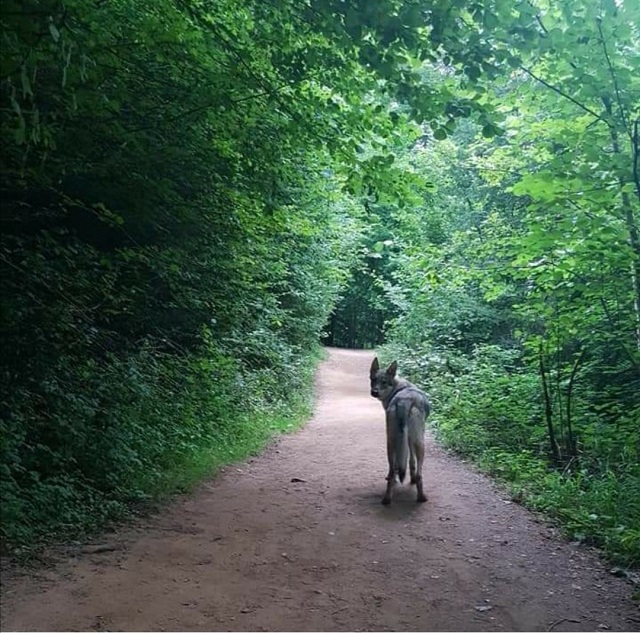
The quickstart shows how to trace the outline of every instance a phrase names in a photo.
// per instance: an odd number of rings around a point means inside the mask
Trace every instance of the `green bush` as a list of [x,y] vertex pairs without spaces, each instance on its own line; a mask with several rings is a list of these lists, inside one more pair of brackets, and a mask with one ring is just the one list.
[[[542,408],[543,404],[539,377],[527,367],[520,352],[489,345],[477,347],[469,357],[441,350],[412,351],[398,344],[391,344],[381,350],[385,359],[401,358],[404,371],[430,392],[434,405],[431,424],[439,440],[452,449],[473,459],[481,469],[506,483],[515,499],[558,520],[570,537],[599,546],[612,560],[633,566],[640,565],[640,456],[638,452],[637,429],[630,418],[620,419],[617,427],[595,423],[592,415],[584,415],[576,420],[576,432],[580,438],[580,453],[574,459],[558,464],[551,459]],[[584,402],[576,402],[576,412],[589,411]]]
[[309,414],[313,370],[317,353],[297,358],[295,364],[274,372],[244,370],[238,361],[208,348],[196,359],[157,355],[149,351],[125,363],[115,361],[93,372],[84,371],[83,390],[72,396],[61,390],[56,407],[49,410],[47,425],[36,430],[14,412],[10,419],[13,429],[2,423],[2,535],[5,543],[13,546],[33,543],[44,537],[76,535],[99,528],[109,521],[123,519],[136,504],[183,490],[221,465],[258,451],[273,434],[293,429]]

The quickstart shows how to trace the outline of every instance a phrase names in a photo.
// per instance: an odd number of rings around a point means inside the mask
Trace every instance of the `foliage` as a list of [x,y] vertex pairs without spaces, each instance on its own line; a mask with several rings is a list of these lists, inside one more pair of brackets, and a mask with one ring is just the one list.
[[296,416],[299,391],[307,384],[310,353],[353,258],[351,252],[358,233],[358,205],[341,191],[323,140],[309,145],[322,121],[313,122],[317,94],[308,82],[295,88],[314,93],[293,112],[279,106],[284,88],[272,82],[290,80],[290,63],[275,59],[274,41],[285,31],[292,37],[291,25],[259,20],[218,3],[219,14],[173,3],[125,2],[97,4],[81,1],[16,3],[3,6],[2,101],[2,338],[3,342],[2,449],[3,535],[12,543],[30,541],[39,536],[98,525],[125,512],[128,503],[158,492],[188,464],[214,464],[258,445],[267,432]]
[[479,461],[484,468],[510,482],[516,497],[559,518],[574,537],[602,545],[610,556],[632,565],[639,565],[640,495],[640,337],[638,213],[640,209],[638,124],[640,87],[635,69],[640,55],[640,16],[636,3],[587,3],[523,2],[495,26],[496,45],[509,52],[512,72],[489,84],[481,77],[488,99],[503,116],[500,135],[493,139],[481,122],[459,124],[445,136],[425,134],[420,144],[403,158],[407,167],[429,177],[435,186],[408,209],[396,206],[390,228],[395,246],[388,270],[382,272],[388,286],[387,300],[397,306],[397,315],[389,325],[391,349],[401,356],[415,378],[430,387],[436,404],[434,422],[438,435],[449,445]]
[[[356,262],[366,220],[360,196],[379,192],[396,201],[406,186],[402,171],[393,168],[393,151],[416,134],[411,116],[439,128],[475,111],[490,125],[493,114],[472,91],[483,58],[491,71],[495,56],[480,13],[470,14],[462,3],[428,9],[415,2],[272,1],[64,0],[7,0],[2,5],[0,71],[0,154],[3,234],[1,240],[2,431],[2,494],[8,505],[2,531],[11,542],[27,541],[38,535],[100,522],[121,512],[124,502],[150,494],[167,475],[209,451],[231,450],[260,410],[286,409],[294,399],[307,358]],[[470,93],[459,96],[445,85],[429,87],[423,65],[445,59],[460,68],[460,81],[470,81]],[[228,414],[230,400],[239,410],[238,419]]]
[[459,352],[418,349],[395,343],[381,349],[386,359],[401,358],[406,374],[430,391],[434,407],[431,423],[439,440],[461,454],[470,457],[485,471],[506,483],[514,499],[557,519],[570,537],[602,548],[615,561],[633,566],[638,566],[640,551],[638,547],[638,517],[640,513],[640,477],[638,445],[638,431],[623,418],[618,422],[625,431],[602,422],[580,425],[583,436],[579,458],[558,468],[551,459],[543,419],[543,400],[540,394],[539,378],[522,361],[520,353],[493,345],[479,346],[470,357]]
[[401,350],[418,379],[432,381],[440,436],[516,485],[524,499],[564,519],[572,533],[602,543],[621,560],[637,561],[640,360],[639,117],[640,7],[633,3],[541,0],[425,3],[402,0],[112,1],[6,0],[2,13],[0,157],[3,232],[0,243],[0,326],[3,345],[0,454],[4,536],[12,544],[95,526],[124,514],[133,502],[177,488],[217,464],[259,446],[269,433],[299,419],[299,395],[309,383],[310,355],[323,331],[332,344],[369,347],[387,340]]

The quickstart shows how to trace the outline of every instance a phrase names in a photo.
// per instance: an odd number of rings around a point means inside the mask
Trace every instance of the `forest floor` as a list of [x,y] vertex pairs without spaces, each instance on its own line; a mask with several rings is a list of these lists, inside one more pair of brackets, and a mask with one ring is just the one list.
[[416,504],[413,487],[398,487],[393,505],[381,506],[386,464],[383,407],[368,395],[368,372],[372,353],[331,349],[316,378],[318,394],[314,416],[302,430],[276,440],[261,456],[229,467],[188,496],[180,497],[157,513],[104,536],[99,543],[52,548],[48,564],[29,570],[4,566],[2,596],[2,630],[99,631],[362,631],[639,631],[640,611],[631,599],[632,585],[617,577],[587,548],[562,540],[549,525],[509,499],[491,480],[428,440],[424,474],[428,503]]

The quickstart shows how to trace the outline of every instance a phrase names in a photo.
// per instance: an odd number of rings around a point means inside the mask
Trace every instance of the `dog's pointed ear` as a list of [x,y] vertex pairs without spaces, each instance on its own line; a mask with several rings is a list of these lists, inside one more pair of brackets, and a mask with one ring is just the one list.
[[392,377],[395,377],[397,370],[398,365],[397,361],[393,361],[389,366],[386,371],[387,374]]
[[370,370],[370,376],[374,376],[379,370],[380,369],[379,362],[377,357],[374,357],[374,359],[371,365]]

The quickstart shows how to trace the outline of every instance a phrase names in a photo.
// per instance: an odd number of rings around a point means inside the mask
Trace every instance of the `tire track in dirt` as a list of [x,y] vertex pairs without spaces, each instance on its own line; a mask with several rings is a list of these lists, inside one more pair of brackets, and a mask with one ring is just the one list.
[[552,529],[507,498],[487,479],[428,440],[424,477],[428,503],[417,504],[410,486],[397,487],[393,506],[382,507],[386,461],[382,406],[368,395],[369,352],[332,349],[318,374],[318,398],[314,416],[303,430],[274,442],[261,456],[234,466],[153,516],[107,537],[114,550],[91,553],[82,548],[59,548],[56,565],[31,574],[3,571],[2,630],[335,631],[339,630],[448,631],[536,631],[639,630],[640,612],[630,599],[631,586],[607,573],[607,569],[589,550],[557,539]]

